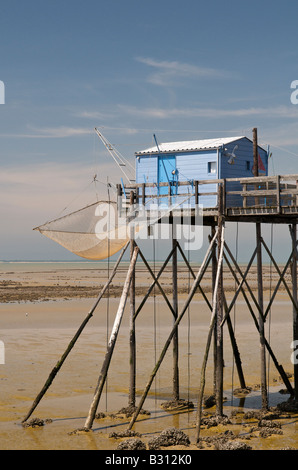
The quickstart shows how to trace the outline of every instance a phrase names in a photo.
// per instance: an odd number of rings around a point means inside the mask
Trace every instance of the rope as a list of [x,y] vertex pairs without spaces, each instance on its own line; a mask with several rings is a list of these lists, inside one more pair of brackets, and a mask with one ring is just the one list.
[[67,210],[69,206],[83,194],[91,185],[92,184],[94,183],[94,178],[87,186],[82,189],[80,193],[71,200],[59,213],[55,218],[60,218],[63,213],[63,212]]

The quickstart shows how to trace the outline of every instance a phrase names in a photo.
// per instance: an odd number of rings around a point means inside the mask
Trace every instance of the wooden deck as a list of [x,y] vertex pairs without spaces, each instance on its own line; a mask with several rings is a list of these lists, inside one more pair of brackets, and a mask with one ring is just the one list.
[[[242,178],[231,178],[211,180],[193,180],[170,183],[162,183],[158,186],[154,183],[132,184],[122,187],[118,184],[118,194],[122,209],[130,204],[130,195],[132,190],[134,194],[134,201],[146,207],[151,203],[159,204],[161,202],[174,206],[189,198],[190,209],[183,209],[183,213],[189,216],[189,210],[193,215],[196,207],[203,207],[204,224],[208,225],[214,223],[214,218],[218,217],[219,211],[216,204],[212,207],[205,206],[204,199],[209,196],[214,196],[216,201],[220,187],[223,191],[223,204],[222,213],[227,221],[274,223],[294,223],[298,216],[298,174],[292,175],[282,175],[262,177]],[[209,190],[211,184],[213,191]]]

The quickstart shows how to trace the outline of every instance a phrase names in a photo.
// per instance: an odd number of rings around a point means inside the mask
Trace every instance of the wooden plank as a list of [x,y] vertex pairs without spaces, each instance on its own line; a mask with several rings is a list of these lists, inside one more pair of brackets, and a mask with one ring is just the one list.
[[298,193],[298,189],[281,189],[281,195],[297,195]]
[[[265,190],[261,189],[259,190],[235,191],[227,191],[226,194],[229,195],[240,195],[244,197],[247,196],[255,197],[256,196],[261,196],[259,197],[265,196],[263,197],[270,196],[276,196],[276,190]],[[290,194],[291,194],[290,190],[289,193]]]

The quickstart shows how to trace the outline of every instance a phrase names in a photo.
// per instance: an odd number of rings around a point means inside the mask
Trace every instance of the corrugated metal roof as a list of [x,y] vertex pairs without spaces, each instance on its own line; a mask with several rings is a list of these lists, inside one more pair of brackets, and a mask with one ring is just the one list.
[[160,153],[180,152],[187,151],[191,151],[207,149],[216,149],[235,141],[244,138],[244,136],[239,136],[237,137],[228,137],[224,138],[208,139],[188,141],[161,143],[156,146],[140,151],[136,152],[136,155]]

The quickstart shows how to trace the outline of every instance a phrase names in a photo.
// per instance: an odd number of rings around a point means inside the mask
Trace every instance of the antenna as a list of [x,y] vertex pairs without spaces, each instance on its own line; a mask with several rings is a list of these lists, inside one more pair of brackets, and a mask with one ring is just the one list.
[[125,176],[129,183],[134,183],[135,181],[132,177],[128,175],[124,169],[124,168],[127,169],[127,165],[129,166],[128,171],[129,172],[134,174],[134,169],[130,162],[124,158],[104,136],[99,132],[97,128],[95,128],[95,131],[103,143],[114,160],[121,170]]
[[158,150],[159,153],[160,151],[159,146],[157,140],[156,136],[157,135],[153,134],[154,139],[156,144],[156,146]]

